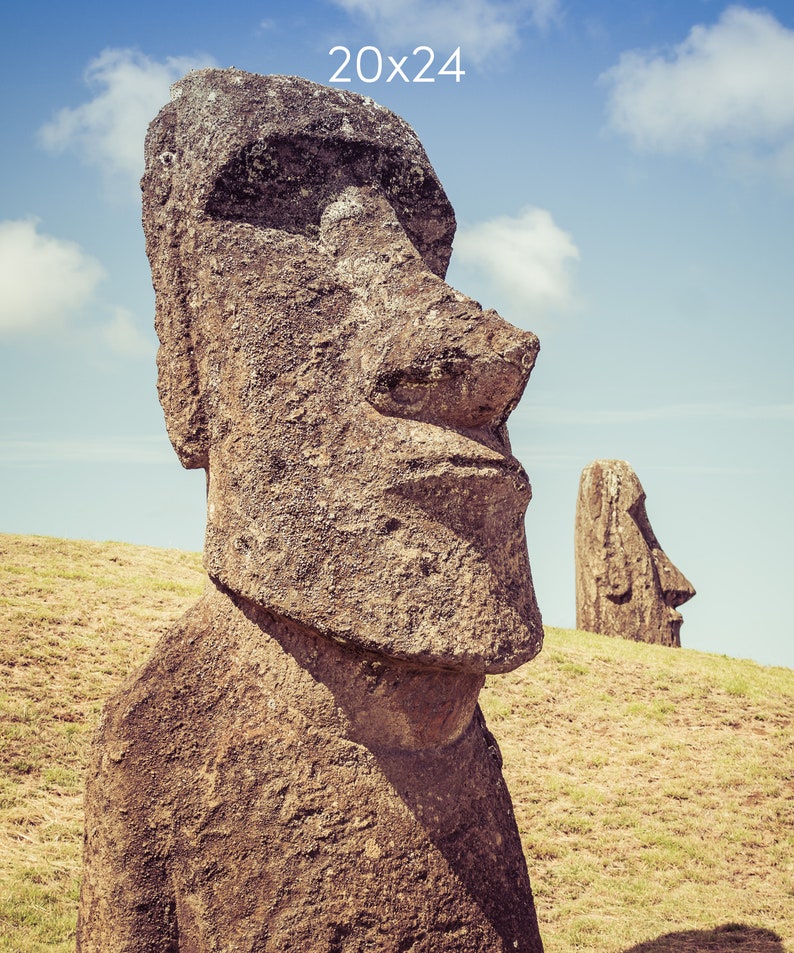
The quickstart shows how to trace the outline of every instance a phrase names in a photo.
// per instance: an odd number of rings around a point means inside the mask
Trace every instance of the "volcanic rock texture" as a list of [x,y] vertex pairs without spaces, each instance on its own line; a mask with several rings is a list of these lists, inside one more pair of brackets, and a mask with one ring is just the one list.
[[156,295],[159,391],[171,440],[184,466],[207,470],[206,593],[109,703],[97,736],[86,794],[86,849],[78,935],[80,953],[347,953],[481,953],[542,951],[527,871],[496,745],[476,705],[485,674],[511,670],[539,652],[543,633],[531,580],[523,524],[530,482],[511,452],[504,422],[522,395],[538,350],[536,336],[517,330],[443,282],[454,232],[453,211],[414,133],[403,121],[369,99],[295,78],[255,76],[235,70],[188,73],[149,129],[144,180],[144,226]]

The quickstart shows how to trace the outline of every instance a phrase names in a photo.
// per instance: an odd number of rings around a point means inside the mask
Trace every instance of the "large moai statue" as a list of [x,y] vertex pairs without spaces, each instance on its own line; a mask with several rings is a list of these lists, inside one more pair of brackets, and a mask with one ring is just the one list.
[[369,99],[297,78],[256,76],[236,70],[203,70],[184,77],[148,131],[143,189],[145,230],[156,295],[159,389],[170,438],[184,466],[207,472],[206,593],[108,703],[96,738],[86,794],[85,862],[77,940],[79,953],[542,953],[528,874],[497,747],[476,704],[486,674],[510,671],[540,651],[543,630],[530,577],[523,518],[531,494],[526,474],[511,453],[504,422],[523,394],[539,342],[444,283],[454,230],[454,214],[416,136],[402,120]]
[[577,627],[584,630],[646,642],[679,647],[682,616],[675,609],[696,595],[693,586],[671,562],[661,548],[651,527],[645,509],[645,493],[632,467],[623,460],[597,460],[584,468],[580,481],[575,520],[575,558]]

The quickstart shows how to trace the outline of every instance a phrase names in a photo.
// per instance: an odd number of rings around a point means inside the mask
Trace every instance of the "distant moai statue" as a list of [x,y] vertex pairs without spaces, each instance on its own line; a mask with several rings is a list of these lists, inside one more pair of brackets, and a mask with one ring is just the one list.
[[597,460],[584,468],[581,475],[575,518],[575,558],[577,627],[584,630],[646,642],[679,647],[682,616],[675,609],[696,595],[694,588],[663,552],[650,525],[645,508],[645,493],[635,472],[625,460]]
[[455,227],[453,211],[417,137],[405,122],[367,98],[293,77],[258,76],[231,69],[190,72],[149,128],[143,183],[144,225],[156,296],[159,389],[170,438],[184,466],[207,471],[206,592],[107,705],[96,737],[85,798],[86,836],[77,946],[79,953],[543,953],[530,883],[498,750],[476,703],[486,674],[510,671],[541,651],[542,627],[530,574],[523,520],[530,493],[528,478],[510,451],[504,423],[521,396],[538,352],[538,338],[511,326],[443,282]]

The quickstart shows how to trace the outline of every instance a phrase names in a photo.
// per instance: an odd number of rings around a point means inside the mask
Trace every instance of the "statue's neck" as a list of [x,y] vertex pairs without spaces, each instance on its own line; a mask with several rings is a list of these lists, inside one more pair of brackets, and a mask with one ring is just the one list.
[[419,666],[404,661],[361,651],[346,643],[338,643],[321,636],[314,631],[284,619],[228,591],[211,580],[203,600],[212,623],[236,635],[234,642],[243,653],[248,645],[266,657],[266,671],[262,672],[291,708],[300,710],[315,727],[333,730],[371,748],[413,750],[442,747],[457,740],[471,722],[484,675]]

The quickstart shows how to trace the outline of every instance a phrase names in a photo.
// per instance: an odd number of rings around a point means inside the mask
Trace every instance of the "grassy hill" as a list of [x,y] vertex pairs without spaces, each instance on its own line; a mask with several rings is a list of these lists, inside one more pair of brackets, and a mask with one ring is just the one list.
[[[550,628],[542,656],[515,673],[490,679],[481,699],[491,728],[500,743],[532,878],[547,953],[699,953],[703,951],[794,953],[794,671],[685,650],[674,650]],[[0,535],[0,952],[72,951],[80,872],[82,778],[90,736],[106,696],[143,659],[162,629],[200,595],[204,579],[199,555],[125,545]]]

